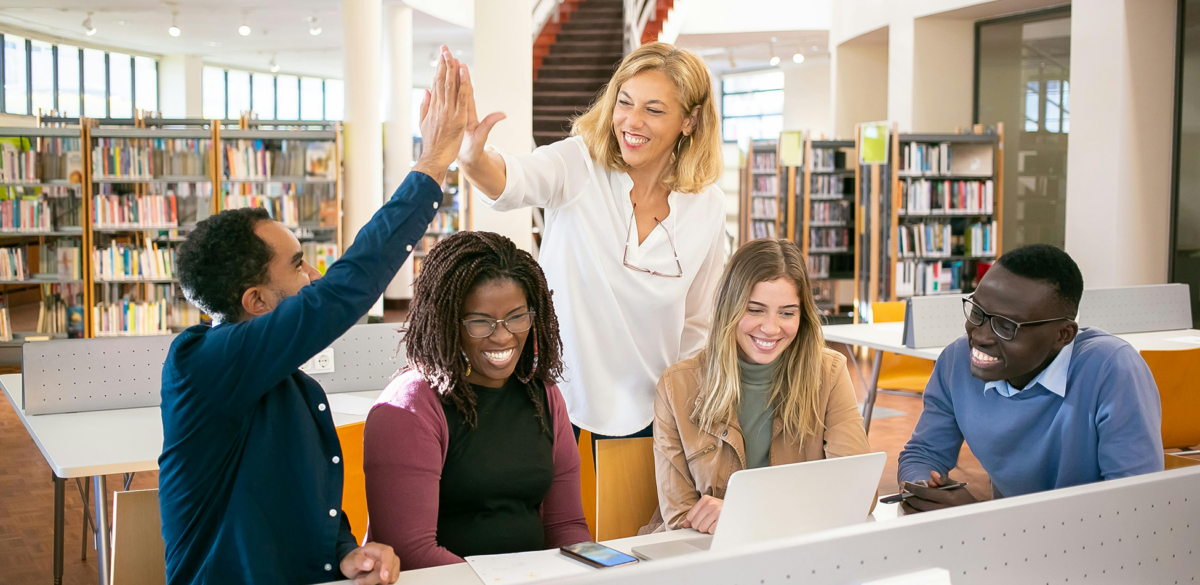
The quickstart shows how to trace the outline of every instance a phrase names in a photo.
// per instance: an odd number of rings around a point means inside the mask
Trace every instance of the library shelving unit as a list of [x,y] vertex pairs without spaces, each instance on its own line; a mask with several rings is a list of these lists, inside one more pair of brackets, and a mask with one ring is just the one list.
[[[896,181],[894,160],[898,145],[897,127],[894,123],[889,130],[888,141],[888,157],[885,163],[873,164],[863,164],[856,159],[856,224],[855,237],[857,248],[855,252],[855,321],[871,320],[871,304],[875,302],[893,300],[891,277],[894,255],[891,251],[890,244],[894,236],[893,223],[893,193]],[[856,127],[856,150],[862,152],[864,124]]]
[[742,194],[739,209],[739,244],[744,244],[754,239],[786,236],[787,198],[781,196],[781,189],[786,189],[787,177],[779,164],[778,140],[774,139],[751,140],[745,167],[742,171],[741,190]]
[[412,252],[413,264],[413,279],[418,276],[428,252],[439,242],[464,229],[469,230],[470,204],[469,187],[455,163],[450,168],[442,184],[443,198],[433,221],[428,228],[424,236]]
[[855,240],[853,236],[855,227],[856,159],[855,142],[850,140],[815,140],[810,137],[805,143],[805,164],[803,177],[796,182],[794,191],[798,200],[798,207],[803,210],[797,232],[801,237],[800,243],[808,263],[808,270],[815,298],[824,321],[831,324],[849,323],[854,321]]

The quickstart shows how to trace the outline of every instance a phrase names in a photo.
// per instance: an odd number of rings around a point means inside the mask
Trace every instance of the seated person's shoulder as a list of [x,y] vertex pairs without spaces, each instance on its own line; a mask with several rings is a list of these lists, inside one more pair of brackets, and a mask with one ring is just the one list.
[[441,404],[437,393],[421,373],[414,368],[406,368],[397,374],[389,383],[372,407],[372,411],[381,407],[391,408],[406,411],[423,418],[430,415],[436,415],[442,412]]
[[661,376],[658,387],[658,392],[674,402],[691,399],[699,392],[704,369],[704,364],[700,355],[676,363],[666,369]]
[[1080,360],[1080,363],[1092,363],[1097,365],[1101,364],[1115,356],[1125,352],[1137,352],[1126,340],[1096,328],[1087,328],[1080,330],[1075,339],[1072,360]]
[[828,347],[823,347],[821,351],[822,364],[823,370],[826,375],[838,375],[841,368],[846,367],[847,360],[845,355],[840,352]]

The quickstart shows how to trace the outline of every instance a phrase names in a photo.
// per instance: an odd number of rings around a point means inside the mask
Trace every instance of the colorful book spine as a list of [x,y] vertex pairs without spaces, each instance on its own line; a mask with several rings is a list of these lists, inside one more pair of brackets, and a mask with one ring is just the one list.
[[175,278],[175,250],[170,248],[160,248],[155,244],[142,248],[115,243],[106,248],[99,248],[93,251],[94,278],[101,281],[127,281],[170,280]]

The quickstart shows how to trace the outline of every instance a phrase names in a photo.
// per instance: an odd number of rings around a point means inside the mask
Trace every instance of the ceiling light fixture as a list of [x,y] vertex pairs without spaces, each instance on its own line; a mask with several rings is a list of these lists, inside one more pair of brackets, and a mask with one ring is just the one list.
[[168,30],[169,35],[173,37],[179,37],[181,34],[181,30],[176,24],[177,12],[172,12],[172,23]]
[[773,67],[778,66],[780,62],[780,58],[775,54],[774,47],[774,42],[769,43],[770,57],[769,65]]
[[792,61],[797,64],[803,63],[806,57],[797,49],[795,53],[794,53],[792,57]]
[[275,55],[274,57],[273,55],[269,62],[269,68],[272,73],[276,73],[280,70],[280,66],[277,64]]
[[238,34],[244,37],[248,36],[252,33],[251,29],[246,22],[247,18],[247,14],[243,13],[242,22],[238,29]]
[[313,36],[317,36],[321,34],[322,28],[317,25],[317,18],[314,16],[309,16],[308,19],[310,26],[309,30],[309,34]]
[[92,16],[93,12],[88,12],[86,17],[82,24],[83,27],[87,36],[92,36],[96,34],[97,30],[92,23]]

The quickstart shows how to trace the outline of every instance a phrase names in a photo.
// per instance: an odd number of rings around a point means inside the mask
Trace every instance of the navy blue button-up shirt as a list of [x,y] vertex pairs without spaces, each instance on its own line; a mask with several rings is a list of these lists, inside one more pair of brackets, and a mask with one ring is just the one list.
[[160,459],[159,494],[168,584],[315,583],[341,579],[338,562],[357,546],[341,506],[343,479],[340,445],[323,389],[297,368],[346,332],[378,299],[430,224],[443,195],[438,184],[424,173],[412,172],[391,198],[362,229],[343,257],[328,268],[326,275],[282,302],[270,313],[241,322],[191,327],[173,341],[163,368],[161,402],[164,442]]

